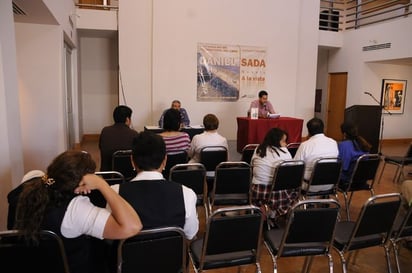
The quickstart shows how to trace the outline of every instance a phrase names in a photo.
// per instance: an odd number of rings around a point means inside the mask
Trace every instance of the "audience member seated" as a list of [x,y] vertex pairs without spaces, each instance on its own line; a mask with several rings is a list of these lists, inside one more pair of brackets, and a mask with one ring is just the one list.
[[127,106],[123,105],[119,105],[114,109],[113,114],[113,118],[115,123],[113,125],[104,127],[101,132],[99,140],[99,145],[101,161],[100,170],[103,171],[108,171],[112,170],[112,156],[115,151],[120,150],[130,150],[132,146],[133,138],[138,135],[135,130],[130,128],[131,126],[131,121],[132,109]]
[[[81,151],[66,151],[56,157],[48,167],[46,174],[40,176],[39,172],[34,174],[28,181],[24,183],[20,194],[13,200],[16,211],[14,216],[9,215],[9,219],[15,219],[13,229],[22,230],[27,233],[26,237],[29,241],[36,242],[36,232],[44,229],[51,230],[60,236],[63,240],[68,260],[70,272],[86,273],[99,271],[92,267],[102,264],[101,258],[98,262],[92,258],[96,249],[93,246],[93,238],[104,239],[124,239],[136,234],[143,228],[139,217],[133,207],[114,191],[110,187],[104,179],[94,174],[96,165],[89,154]],[[87,195],[93,190],[100,191],[111,207],[111,211],[93,205]]]
[[341,131],[344,135],[344,140],[338,143],[339,157],[342,161],[341,183],[348,183],[352,173],[354,165],[359,156],[370,152],[371,146],[363,137],[359,136],[357,128],[354,124],[348,123],[342,123],[341,126]]
[[251,160],[251,164],[253,168],[252,187],[251,186],[252,202],[259,207],[266,204],[270,205],[270,214],[266,216],[273,221],[278,217],[287,213],[290,207],[297,201],[298,193],[293,190],[283,190],[274,192],[272,200],[268,200],[275,170],[277,163],[283,160],[290,160],[292,159],[291,155],[286,147],[287,143],[287,133],[279,128],[272,128],[267,133],[262,143],[256,148]]
[[[305,190],[307,190],[307,181],[309,181],[313,169],[314,163],[317,159],[324,157],[338,157],[338,146],[336,141],[324,135],[324,124],[322,120],[318,118],[312,118],[306,123],[309,138],[301,143],[294,157],[295,160],[303,160],[305,163],[305,169],[304,180],[302,187]],[[322,185],[314,185],[316,186],[311,186],[310,191],[313,192],[327,190],[332,186],[326,185],[327,186]]]
[[228,143],[226,138],[220,135],[217,131],[219,125],[219,121],[217,117],[213,114],[206,114],[203,119],[203,123],[205,131],[203,133],[195,135],[192,140],[188,153],[190,158],[189,163],[200,163],[200,152],[203,147],[214,146],[225,146],[228,150]]
[[8,193],[7,197],[9,205],[8,210],[7,229],[13,229],[14,225],[14,218],[16,214],[16,208],[18,201],[19,196],[21,193],[26,184],[29,184],[37,180],[34,178],[40,178],[46,174],[43,171],[39,170],[33,170],[28,172],[23,176],[20,186],[19,184],[15,189],[14,189]]
[[128,201],[138,213],[145,229],[169,226],[175,226],[183,228],[187,239],[192,240],[195,236],[199,227],[199,223],[196,208],[197,197],[193,190],[180,184],[170,181],[165,182],[165,178],[162,175],[162,171],[166,164],[166,146],[164,140],[159,135],[146,131],[140,133],[135,139],[133,145],[132,161],[134,166],[137,171],[137,176],[128,183],[113,185],[112,188]]
[[[186,127],[190,125],[190,120],[187,112],[184,107],[183,109],[181,106],[181,102],[178,100],[173,100],[170,108],[169,109],[175,109],[179,111],[181,116],[181,125]],[[158,122],[159,126],[159,127],[164,128],[164,116],[166,112],[168,109],[167,109],[165,110],[164,110]]]
[[181,117],[179,111],[175,109],[171,108],[166,111],[164,115],[164,122],[163,127],[165,131],[159,134],[163,139],[165,143],[166,147],[166,154],[173,154],[188,150],[190,146],[190,136],[185,132],[179,131],[181,124]]

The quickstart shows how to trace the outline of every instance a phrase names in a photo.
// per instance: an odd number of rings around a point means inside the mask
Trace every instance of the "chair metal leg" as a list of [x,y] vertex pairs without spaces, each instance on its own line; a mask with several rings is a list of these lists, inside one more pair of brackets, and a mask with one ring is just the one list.
[[383,164],[382,169],[378,180],[378,184],[380,184],[381,179],[383,175],[386,164],[386,162],[384,162],[384,166]]
[[256,262],[256,273],[261,273],[262,271],[261,272],[261,267],[259,262]]
[[341,251],[337,251],[339,255],[341,261],[342,267],[342,273],[347,273],[347,265],[344,255]]
[[333,262],[332,255],[330,254],[326,255],[328,256],[329,268],[329,273],[333,273]]
[[397,273],[401,273],[399,261],[399,246],[398,246],[396,241],[391,240],[391,242],[394,254],[394,257],[396,265]]
[[313,261],[313,256],[306,256],[305,259],[304,264],[302,268],[302,273],[309,273],[310,271],[311,266]]
[[347,193],[345,192],[343,192],[344,199],[346,211],[347,220],[350,221],[349,206],[347,198]]
[[388,269],[388,273],[392,273],[392,271],[390,259],[389,247],[387,245],[383,245],[383,246],[385,253],[386,260]]

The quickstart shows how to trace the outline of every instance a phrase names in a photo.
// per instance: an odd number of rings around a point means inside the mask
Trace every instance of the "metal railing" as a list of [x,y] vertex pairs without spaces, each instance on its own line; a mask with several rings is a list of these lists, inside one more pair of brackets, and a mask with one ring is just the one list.
[[411,7],[411,0],[342,0],[338,1],[330,0],[320,0],[319,30],[336,31],[340,31],[353,29],[357,29],[361,27],[403,17],[407,17],[412,14]]

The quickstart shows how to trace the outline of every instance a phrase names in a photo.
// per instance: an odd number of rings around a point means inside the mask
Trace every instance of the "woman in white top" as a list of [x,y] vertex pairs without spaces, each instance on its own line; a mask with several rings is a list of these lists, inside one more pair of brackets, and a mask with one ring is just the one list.
[[263,141],[256,149],[251,160],[251,164],[253,168],[252,187],[252,199],[254,204],[258,206],[269,205],[270,212],[267,216],[273,220],[278,216],[286,214],[291,205],[297,200],[298,194],[292,190],[287,190],[275,191],[271,200],[268,200],[275,169],[276,165],[283,160],[291,160],[292,158],[286,147],[287,143],[287,133],[279,128],[273,128],[268,131]]

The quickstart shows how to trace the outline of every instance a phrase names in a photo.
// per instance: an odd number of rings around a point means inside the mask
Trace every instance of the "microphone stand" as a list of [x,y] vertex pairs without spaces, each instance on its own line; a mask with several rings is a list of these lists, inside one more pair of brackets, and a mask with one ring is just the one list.
[[[381,117],[381,126],[380,135],[379,146],[378,151],[379,155],[382,155],[382,151],[381,153],[382,148],[382,144],[384,128],[384,116],[382,112]],[[377,100],[371,93],[367,92],[364,93],[368,95],[381,107],[381,108],[383,111],[390,115],[392,115],[392,113],[383,106],[380,101]]]

